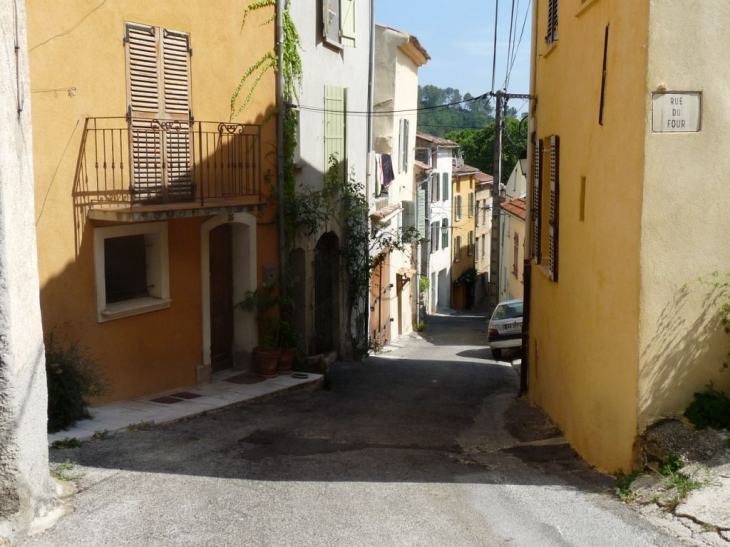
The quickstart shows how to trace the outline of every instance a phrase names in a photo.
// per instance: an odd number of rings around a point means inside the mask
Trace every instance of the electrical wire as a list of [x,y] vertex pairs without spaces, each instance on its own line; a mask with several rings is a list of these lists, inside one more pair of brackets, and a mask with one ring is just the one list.
[[498,24],[499,4],[499,0],[496,0],[495,7],[494,30],[493,58],[492,84],[491,88],[491,92],[494,93],[495,88],[496,68],[497,37],[498,33]]
[[[507,61],[505,65],[505,73],[504,88],[506,91],[509,77],[509,67],[512,49],[513,45],[513,32],[515,16],[515,0],[511,0],[511,10],[509,30],[508,41],[507,57]],[[516,30],[515,28],[514,33],[516,36]]]
[[287,106],[296,110],[305,111],[325,113],[356,115],[369,116],[386,116],[399,113],[414,113],[445,108],[485,99],[489,96],[486,93],[479,96],[441,105],[437,105],[424,107],[419,107],[412,109],[391,110],[387,111],[377,110],[372,111],[342,110],[333,110],[322,107],[317,107],[304,105],[288,104]]
[[506,88],[509,84],[509,79],[519,51],[524,33],[527,19],[530,13],[531,4],[531,0],[528,0],[527,8],[526,9],[520,34],[517,44],[516,48],[513,49],[513,55],[510,63],[509,68],[507,79],[507,83]]

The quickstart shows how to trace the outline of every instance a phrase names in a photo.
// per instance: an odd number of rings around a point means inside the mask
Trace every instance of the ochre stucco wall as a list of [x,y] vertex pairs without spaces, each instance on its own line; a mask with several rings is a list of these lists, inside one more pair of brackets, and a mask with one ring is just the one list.
[[[466,285],[457,286],[453,284],[464,272],[475,266],[474,255],[468,253],[468,239],[470,231],[475,232],[475,219],[473,215],[469,217],[469,194],[475,194],[474,183],[474,176],[466,174],[461,175],[453,173],[451,187],[451,201],[453,225],[449,235],[450,239],[452,267],[451,272],[452,289],[451,300],[451,307],[463,310],[466,306]],[[461,196],[461,220],[456,220],[455,211],[456,196]],[[454,260],[457,253],[456,239],[461,236],[461,252],[459,261]],[[474,207],[476,213],[476,200]]]
[[[77,340],[98,360],[109,377],[113,390],[102,400],[117,400],[194,383],[202,359],[200,225],[207,217],[168,221],[171,305],[168,309],[97,324],[93,259],[93,223],[81,216],[74,217],[72,191],[85,117],[125,116],[127,105],[124,36],[125,22],[148,24],[190,33],[192,50],[191,67],[192,109],[195,120],[228,122],[231,96],[245,70],[274,45],[274,25],[260,26],[272,13],[271,7],[251,14],[242,30],[241,23],[248,0],[232,0],[221,7],[196,1],[152,2],[141,0],[112,0],[96,7],[83,0],[58,1],[28,0],[28,10],[34,140],[36,214],[43,321],[46,334],[54,331],[69,342]],[[233,121],[245,123],[262,123],[263,196],[270,195],[269,185],[275,175],[275,74],[271,70],[263,78],[246,109]],[[258,229],[257,262],[277,264],[276,208],[270,205],[260,217],[262,223]]]
[[[728,84],[730,73],[725,53],[730,45],[727,23],[730,18],[730,4],[723,2],[704,2],[692,6],[692,17],[687,17],[686,1],[665,0],[651,2],[651,30],[649,36],[649,67],[646,94],[646,162],[642,214],[639,410],[639,429],[665,416],[682,413],[695,393],[712,380],[717,388],[730,392],[730,374],[720,372],[722,363],[727,360],[729,338],[723,331],[719,315],[721,303],[728,301],[727,291],[715,289],[707,283],[730,282],[730,248],[727,244],[730,222],[727,210],[730,193],[726,178],[730,166],[727,151],[730,146],[730,111],[728,107]],[[702,116],[701,131],[694,133],[656,134],[651,131],[651,96],[653,92],[664,91],[697,91],[702,93]]]
[[[532,313],[530,329],[530,396],[557,422],[574,448],[590,463],[609,471],[631,468],[637,427],[637,401],[639,301],[639,254],[644,147],[647,3],[598,0],[577,17],[578,3],[560,3],[559,39],[548,52],[546,45],[547,0],[536,1],[537,14],[535,76],[537,103],[533,122],[538,138],[560,135],[560,261],[559,282],[551,282],[542,268],[533,266]],[[611,24],[603,126],[598,124],[605,26]],[[581,178],[586,177],[585,220],[580,222]],[[544,163],[547,169],[549,158],[546,153]]]

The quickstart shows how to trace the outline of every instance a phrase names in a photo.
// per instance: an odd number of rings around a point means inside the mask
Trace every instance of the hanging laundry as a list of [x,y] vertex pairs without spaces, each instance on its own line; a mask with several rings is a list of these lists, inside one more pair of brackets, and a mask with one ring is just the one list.
[[382,184],[383,188],[387,188],[391,184],[395,177],[392,162],[391,156],[388,154],[382,154],[381,158],[383,175]]

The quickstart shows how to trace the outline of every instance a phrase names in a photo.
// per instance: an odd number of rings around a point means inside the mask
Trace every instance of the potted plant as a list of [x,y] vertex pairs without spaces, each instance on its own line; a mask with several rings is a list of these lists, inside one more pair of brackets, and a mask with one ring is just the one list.
[[258,326],[259,344],[252,350],[252,364],[255,372],[260,376],[267,378],[277,377],[277,368],[280,354],[280,350],[276,346],[277,331],[275,319],[270,316],[272,308],[279,303],[279,298],[272,294],[272,289],[267,289],[257,289],[253,291],[247,291],[243,300],[236,305],[246,311],[253,312]]
[[278,374],[283,375],[291,374],[293,364],[295,356],[296,350],[300,342],[300,336],[289,321],[283,320],[278,323],[278,334],[277,339],[280,352],[277,370]]

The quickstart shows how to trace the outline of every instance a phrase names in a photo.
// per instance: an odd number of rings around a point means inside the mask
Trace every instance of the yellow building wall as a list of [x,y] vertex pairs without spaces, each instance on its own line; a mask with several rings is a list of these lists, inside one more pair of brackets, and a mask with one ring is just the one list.
[[[531,125],[539,138],[560,135],[560,259],[559,281],[551,283],[543,267],[533,267],[529,358],[531,399],[544,408],[563,430],[570,444],[591,464],[608,471],[631,468],[637,425],[640,236],[644,148],[645,96],[647,53],[648,2],[625,2],[597,0],[581,8],[581,2],[560,2],[558,42],[546,47],[547,0],[535,1],[536,21],[533,63],[534,93],[538,95]],[[598,124],[605,29],[610,23],[610,35],[603,125]],[[580,221],[581,181],[585,177],[585,219]]]
[[[452,287],[452,299],[451,306],[456,309],[463,309],[467,306],[466,286],[452,284],[462,273],[475,266],[474,254],[468,254],[468,235],[471,230],[476,238],[474,215],[469,216],[468,206],[469,194],[475,194],[475,181],[473,175],[453,175],[451,184],[452,192],[452,230],[450,243],[452,250],[452,267],[451,271]],[[461,219],[457,221],[454,206],[457,196],[461,196]],[[461,239],[460,258],[457,262],[454,258],[457,256],[456,239],[459,235]],[[474,210],[476,214],[476,200]]]
[[[730,230],[728,172],[730,168],[727,151],[730,146],[730,111],[728,107],[728,82],[730,78],[726,52],[730,42],[727,23],[730,18],[730,5],[726,2],[704,2],[688,15],[686,5],[674,2],[652,2],[649,41],[649,67],[646,88],[646,159],[643,201],[641,265],[642,285],[640,333],[639,430],[664,417],[681,414],[691,401],[695,392],[702,391],[708,382],[713,381],[715,388],[730,393],[730,375],[721,365],[728,360],[729,341],[721,322],[721,306],[729,300],[727,289],[713,285],[730,282],[730,246],[726,243]],[[652,133],[652,92],[694,91],[702,93],[701,131],[682,133]]]
[[[96,358],[111,381],[113,389],[103,400],[116,400],[195,383],[197,366],[202,362],[200,240],[200,225],[207,218],[168,221],[171,308],[99,324],[96,317],[92,222],[74,214],[72,189],[86,117],[125,116],[127,108],[126,60],[123,39],[126,22],[142,23],[190,33],[193,54],[191,60],[192,111],[196,120],[228,122],[232,95],[246,69],[274,45],[274,26],[261,24],[273,13],[272,8],[251,13],[242,30],[241,21],[249,0],[230,0],[220,5],[194,1],[152,2],[145,0],[111,0],[92,7],[87,0],[27,0],[34,137],[35,187],[41,296],[44,330],[69,341],[77,340]],[[262,124],[263,195],[268,197],[275,172],[275,74],[271,70],[262,79],[248,106],[233,122]],[[257,252],[258,264],[278,264],[275,207],[269,206],[259,220]]]

